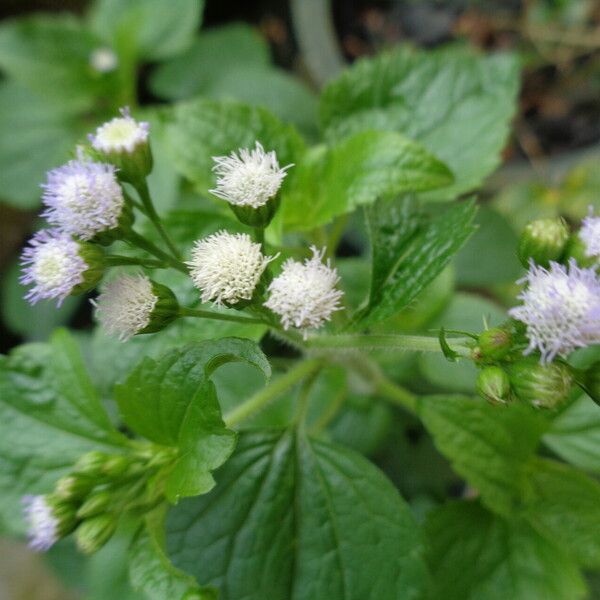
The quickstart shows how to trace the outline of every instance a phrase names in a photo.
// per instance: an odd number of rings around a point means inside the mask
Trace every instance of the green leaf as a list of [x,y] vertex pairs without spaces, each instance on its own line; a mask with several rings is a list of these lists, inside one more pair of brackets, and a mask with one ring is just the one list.
[[204,31],[194,41],[186,52],[164,63],[157,68],[150,79],[151,90],[158,96],[172,100],[182,100],[203,92],[219,80],[224,73],[233,69],[246,68],[261,66],[267,68],[270,62],[269,46],[254,28],[244,23],[232,23],[225,26]]
[[209,341],[186,346],[170,352],[157,361],[146,357],[129,376],[124,384],[116,385],[115,396],[124,422],[136,433],[158,444],[177,447],[179,451],[178,459],[168,477],[165,491],[168,499],[175,503],[180,497],[205,493],[214,486],[214,480],[210,472],[222,464],[229,456],[235,447],[235,434],[224,426],[214,385],[209,379],[213,371],[223,364],[238,361],[246,362],[261,370],[266,377],[270,377],[270,367],[266,358],[254,342],[238,338],[229,338],[216,341]]
[[596,474],[600,474],[600,409],[589,397],[584,395],[576,401],[557,417],[553,421],[547,433],[543,439],[544,443],[559,456],[574,465],[582,469]]
[[380,600],[384,598],[419,598],[427,577],[419,555],[421,547],[418,530],[408,508],[389,481],[368,461],[350,450],[306,438],[291,431],[243,435],[233,458],[218,473],[219,484],[211,494],[179,504],[167,517],[167,550],[176,566],[219,589],[221,600],[234,600],[243,597],[247,600],[299,600],[319,598],[330,600]]
[[328,223],[336,216],[355,210],[358,206],[371,204],[381,198],[389,199],[406,192],[427,190],[446,185],[452,182],[452,175],[445,165],[418,144],[395,132],[367,131],[357,134],[329,147],[317,147],[311,154],[308,160],[298,165],[290,174],[290,183],[283,194],[284,220],[287,228],[293,230],[299,229],[306,230]]
[[108,418],[91,385],[74,342],[63,330],[53,336],[51,344],[38,343],[21,346],[7,356],[0,356],[0,420],[4,427],[0,439],[0,518],[6,518],[6,525],[17,531],[23,524],[13,518],[21,495],[28,493],[45,493],[50,491],[55,481],[67,471],[82,454],[93,449],[99,449],[113,453],[121,448],[124,440],[110,425]]
[[50,104],[14,82],[0,82],[0,172],[2,172],[2,187],[0,191],[0,198],[23,209],[31,209],[39,206],[41,193],[40,185],[47,170],[60,164],[67,159],[79,134],[72,113],[66,107]]
[[[442,272],[452,257],[462,246],[474,231],[472,223],[476,212],[476,205],[470,201],[455,205],[436,217],[427,225],[421,228],[416,235],[412,233],[417,224],[410,219],[408,224],[401,226],[397,240],[391,242],[389,233],[380,233],[385,221],[384,214],[370,221],[371,225],[380,226],[376,232],[371,229],[371,238],[376,245],[388,244],[397,246],[395,256],[384,249],[374,249],[373,255],[378,257],[369,304],[360,316],[359,326],[365,327],[387,318],[397,313],[406,306],[438,275]],[[403,213],[392,206],[390,210],[390,219],[399,220]]]
[[129,573],[131,583],[134,589],[144,593],[147,600],[185,600],[188,594],[196,593],[198,600],[217,600],[216,594],[207,589],[202,590],[193,578],[173,566],[165,554],[161,533],[162,523],[152,523],[147,521],[146,526],[141,529],[135,537],[130,549],[129,562]]
[[265,109],[234,102],[221,102],[200,99],[182,103],[165,113],[167,142],[175,168],[184,176],[194,183],[200,192],[205,194],[215,185],[215,178],[212,172],[213,156],[226,155],[241,148],[254,147],[255,142],[259,140],[267,151],[275,150],[281,167],[292,163],[297,164],[304,151],[304,142],[294,127],[284,124]]
[[585,596],[585,585],[575,563],[560,545],[554,545],[521,520],[507,521],[485,510],[479,503],[462,501],[448,504],[430,514],[426,527],[428,542],[430,567],[436,576],[430,600],[528,600],[538,599],[567,600],[576,600]]
[[396,130],[422,143],[429,151],[448,164],[455,176],[455,184],[426,195],[429,199],[454,199],[458,194],[476,188],[499,164],[501,151],[506,140],[518,90],[518,64],[510,55],[479,55],[465,48],[449,47],[431,51],[413,50],[405,47],[370,59],[361,60],[328,85],[321,96],[320,109],[321,122],[327,138],[339,140],[364,129]]
[[73,16],[65,14],[58,16],[39,15],[7,21],[0,26],[0,69],[12,79],[38,94],[45,104],[51,103],[72,110],[86,110],[92,108],[98,95],[105,91],[109,80],[99,76],[90,66],[90,55],[100,45],[100,41]]
[[501,514],[510,514],[520,502],[528,474],[528,462],[535,450],[546,426],[546,421],[529,407],[513,404],[506,407],[493,406],[478,398],[455,396],[425,396],[419,400],[418,412],[425,426],[433,437],[438,450],[450,460],[455,471],[480,492],[483,502],[491,509]]
[[149,60],[161,60],[186,50],[192,42],[194,34],[200,25],[204,4],[204,0],[178,0],[176,8],[170,0],[99,0],[93,7],[89,15],[89,24],[93,31],[109,45],[118,46],[124,37],[128,38],[128,44],[135,48],[135,53],[138,58]]
[[531,462],[529,471],[528,488],[522,515],[541,533],[554,543],[566,549],[571,557],[575,558],[583,567],[594,568],[600,567],[600,539],[597,534],[600,529],[600,483],[584,474],[567,465],[553,461],[537,458]]

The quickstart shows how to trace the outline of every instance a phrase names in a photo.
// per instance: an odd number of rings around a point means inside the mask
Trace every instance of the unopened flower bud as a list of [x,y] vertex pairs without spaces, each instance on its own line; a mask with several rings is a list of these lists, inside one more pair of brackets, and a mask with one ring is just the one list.
[[514,392],[518,398],[524,402],[540,408],[555,408],[568,400],[573,385],[574,379],[569,366],[560,362],[555,362],[547,364],[540,364],[535,358],[529,357],[512,364],[507,367],[510,383]]
[[481,370],[478,376],[476,385],[478,393],[485,399],[492,404],[507,404],[511,399],[511,391],[509,378],[507,374],[502,368],[495,366],[488,366]]
[[94,486],[94,481],[90,478],[84,475],[76,474],[70,474],[59,479],[56,484],[53,494],[55,497],[65,501],[75,501],[85,497]]
[[518,248],[518,255],[521,262],[526,268],[528,266],[531,259],[538,265],[547,267],[551,261],[557,261],[563,256],[569,236],[569,229],[563,218],[548,218],[533,221],[527,225],[521,235]]
[[105,545],[115,532],[118,522],[118,516],[110,513],[104,513],[84,520],[75,531],[75,537],[77,546],[84,554],[91,554],[97,551]]
[[104,513],[111,504],[114,496],[107,490],[100,490],[102,491],[95,492],[89,495],[79,508],[77,512],[77,517],[80,519],[84,519]]
[[125,455],[112,455],[105,461],[102,467],[102,474],[111,479],[119,479],[128,469],[131,463],[131,462]]
[[79,458],[74,467],[75,472],[87,475],[91,477],[96,476],[100,474],[107,459],[111,457],[111,455],[98,451],[90,451]]
[[107,160],[118,168],[118,174],[120,178],[134,184],[142,180],[152,171],[153,161],[149,141],[149,123],[136,121],[131,116],[128,108],[122,108],[120,117],[115,118],[98,127],[95,134],[90,136],[91,146]]
[[511,349],[513,342],[513,337],[511,331],[505,328],[499,327],[495,327],[486,330],[481,333],[478,338],[478,344],[476,348],[476,357],[484,362],[492,362],[501,360],[507,356]]
[[173,321],[179,315],[179,307],[173,292],[167,287],[151,280],[144,275],[130,276],[124,275],[109,281],[95,303],[97,318],[109,334],[118,336],[121,341],[125,341],[138,334],[154,333],[163,329]]

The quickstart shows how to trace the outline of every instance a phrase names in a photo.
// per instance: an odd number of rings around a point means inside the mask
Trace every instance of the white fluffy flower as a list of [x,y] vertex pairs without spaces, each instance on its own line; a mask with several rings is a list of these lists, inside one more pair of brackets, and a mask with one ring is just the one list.
[[116,69],[118,65],[118,57],[112,49],[107,47],[100,47],[93,51],[90,56],[90,64],[94,70],[100,73],[107,73]]
[[57,225],[62,231],[85,240],[93,238],[96,234],[117,227],[122,211],[125,197],[117,180],[114,166],[108,164],[81,160],[74,160],[58,168],[48,172],[46,183],[42,186],[44,190],[43,201],[47,207],[42,216],[46,217],[50,223]]
[[264,256],[261,252],[261,245],[252,241],[248,234],[231,234],[225,231],[220,231],[196,242],[192,251],[191,260],[187,262],[193,282],[202,292],[201,298],[202,302],[212,301],[219,305],[224,303],[232,305],[242,300],[250,300],[264,270],[273,257]]
[[132,118],[130,114],[129,109],[125,107],[120,110],[122,116],[114,118],[97,128],[95,135],[90,135],[89,137],[93,147],[98,150],[106,154],[123,152],[132,153],[139,146],[147,144],[149,133],[149,122],[139,122]]
[[46,497],[41,495],[23,497],[24,511],[28,527],[29,546],[33,549],[39,551],[46,551],[58,541],[59,537],[59,520],[54,516],[52,508],[48,503]]
[[254,150],[244,149],[239,149],[237,155],[234,151],[228,156],[213,157],[215,164],[213,171],[217,174],[216,188],[209,191],[233,205],[258,208],[266,204],[270,199],[276,195],[286,175],[286,171],[291,165],[280,168],[275,152],[265,152],[261,144],[257,140]]
[[313,245],[311,249],[313,256],[302,263],[289,259],[284,264],[281,274],[272,281],[268,290],[270,294],[265,306],[281,317],[281,321],[285,329],[293,326],[305,330],[309,328],[318,328],[331,318],[333,312],[341,309],[340,302],[343,292],[335,288],[339,280],[336,269],[331,269],[329,261],[323,265],[324,250],[319,252]]
[[116,335],[122,341],[126,341],[149,325],[153,311],[158,301],[158,297],[154,294],[151,280],[145,276],[141,275],[132,276],[124,275],[114,279],[107,283],[104,289],[95,302],[97,318],[109,334]]
[[583,221],[579,236],[585,246],[585,252],[586,256],[600,258],[600,217],[594,217],[591,208],[590,213]]
[[581,268],[571,259],[568,268],[552,261],[548,270],[531,263],[527,276],[521,281],[527,283],[527,287],[519,296],[523,304],[510,310],[509,314],[526,325],[529,344],[526,354],[538,349],[543,363],[551,361],[557,356],[564,357],[577,348],[593,344],[600,343],[600,279],[593,269]]

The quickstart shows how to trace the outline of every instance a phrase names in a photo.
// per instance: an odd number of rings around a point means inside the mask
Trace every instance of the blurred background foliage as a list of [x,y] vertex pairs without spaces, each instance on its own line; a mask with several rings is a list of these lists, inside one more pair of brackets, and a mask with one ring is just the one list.
[[[0,7],[0,350],[4,352],[19,342],[45,339],[54,327],[65,324],[75,328],[85,350],[95,357],[97,383],[107,392],[116,377],[151,346],[133,343],[116,357],[114,342],[90,332],[90,305],[72,297],[58,310],[46,302],[30,308],[22,299],[23,291],[18,283],[18,252],[35,227],[44,172],[68,159],[74,145],[121,106],[138,107],[153,124],[153,149],[158,160],[151,184],[161,209],[176,209],[169,218],[183,240],[190,241],[202,232],[189,230],[189,210],[203,210],[202,225],[212,232],[222,218],[171,170],[157,114],[164,103],[199,97],[214,99],[231,98],[267,108],[283,120],[294,124],[309,142],[318,138],[317,96],[320,87],[346,64],[402,43],[430,49],[452,42],[488,51],[512,49],[522,64],[522,86],[518,110],[502,167],[487,181],[480,195],[479,230],[446,271],[423,292],[415,304],[379,327],[406,331],[429,331],[439,326],[478,331],[483,317],[490,323],[500,322],[516,291],[515,283],[522,271],[514,253],[518,232],[531,217],[561,215],[576,223],[592,205],[600,209],[600,4],[594,0],[313,0],[206,0],[112,0],[4,0]],[[384,404],[368,403],[349,381],[349,402],[332,423],[332,437],[368,455],[381,465],[418,512],[444,497],[468,493],[418,422]],[[50,553],[48,563],[64,583],[55,582],[47,566],[12,546],[1,552],[22,567],[0,560],[0,598],[69,599],[65,586],[89,600],[138,597],[128,589],[124,557],[126,533],[86,562],[64,543]],[[582,397],[555,424],[545,439],[548,450],[594,473],[600,473],[600,425],[588,399]],[[430,392],[446,390],[473,392],[474,367],[452,364],[437,356],[380,357],[398,381],[411,379],[411,386]],[[354,215],[341,245],[337,262],[350,303],[363,297],[368,285],[365,234],[360,218]],[[238,364],[223,368],[217,377],[224,404],[240,397],[235,382],[244,381],[244,392],[263,384],[254,371]],[[287,418],[292,400],[283,398],[258,418],[271,425]],[[339,374],[332,370],[314,390],[315,397],[340,388]],[[180,343],[182,332],[173,330],[172,343]],[[596,423],[582,435],[581,424]],[[249,337],[260,337],[261,331],[248,331]],[[20,577],[23,568],[36,575]],[[55,583],[33,587],[37,580]]]

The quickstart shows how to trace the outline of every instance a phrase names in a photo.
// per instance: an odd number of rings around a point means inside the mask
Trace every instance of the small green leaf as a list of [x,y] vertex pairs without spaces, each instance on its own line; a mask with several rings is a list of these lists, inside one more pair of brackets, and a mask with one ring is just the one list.
[[[359,327],[365,327],[385,319],[397,313],[411,302],[446,266],[452,257],[462,246],[474,231],[472,223],[476,210],[475,202],[469,201],[452,207],[436,217],[428,224],[422,227],[416,235],[411,233],[417,225],[415,219],[400,235],[396,243],[395,263],[391,262],[392,256],[378,248],[372,252],[375,257],[386,256],[385,260],[380,259],[374,272],[376,287],[372,286],[370,302],[366,309],[360,314]],[[370,220],[375,224],[380,223],[377,232],[371,232],[371,238],[376,245],[394,244],[390,241],[390,236],[380,233],[384,218],[380,216],[378,221]],[[382,274],[388,273],[384,280]]]
[[532,408],[514,404],[506,407],[493,406],[478,398],[455,396],[426,396],[420,399],[418,412],[425,426],[433,437],[437,448],[450,460],[455,471],[480,493],[484,504],[501,514],[510,514],[521,501],[528,474],[528,464],[547,425],[545,419],[534,412]]
[[541,533],[554,543],[568,550],[570,556],[575,558],[582,566],[589,568],[598,568],[600,564],[600,539],[598,535],[600,528],[600,484],[595,480],[567,465],[549,460],[537,458],[532,460],[529,467],[528,486],[525,504],[521,514]]
[[319,598],[330,600],[380,600],[384,598],[419,598],[426,583],[427,575],[420,558],[421,548],[418,529],[408,508],[389,481],[366,459],[347,449],[304,438],[300,433],[288,432],[243,434],[234,457],[218,472],[219,485],[208,495],[185,501],[170,511],[167,520],[167,550],[177,567],[216,587],[221,600],[266,600],[305,600]]
[[123,37],[127,37],[138,58],[149,60],[161,60],[172,56],[187,49],[192,42],[194,34],[200,25],[204,4],[204,0],[178,0],[176,8],[170,0],[100,0],[94,4],[89,16],[89,24],[92,30],[109,45],[118,47]]
[[438,335],[439,340],[441,349],[444,356],[449,362],[456,362],[459,355],[458,353],[451,349],[446,340],[446,330],[442,327]]
[[448,504],[432,512],[429,516],[426,527],[429,552],[428,556],[430,567],[435,576],[433,588],[430,596],[431,600],[551,600],[577,600],[584,597],[586,590],[582,577],[570,555],[564,551],[561,544],[555,545],[551,543],[522,520],[505,520],[484,509],[479,503],[463,501]]
[[304,142],[294,127],[284,124],[267,110],[231,101],[214,101],[199,99],[179,104],[165,112],[167,144],[175,167],[182,175],[194,183],[201,193],[206,194],[215,184],[212,156],[227,155],[241,148],[253,148],[256,141],[260,142],[267,151],[275,150],[280,165],[297,164],[304,151]]
[[355,210],[358,206],[372,204],[380,198],[390,199],[405,192],[427,190],[447,185],[452,182],[452,174],[444,164],[418,144],[397,133],[378,131],[365,131],[357,134],[329,147],[317,147],[311,154],[308,160],[301,163],[290,173],[290,182],[283,196],[284,221],[287,228],[306,230],[328,223],[336,216]]
[[466,48],[448,47],[430,51],[415,50],[405,47],[370,59],[360,60],[328,84],[321,96],[320,107],[321,122],[327,139],[339,140],[366,129],[399,131],[421,143],[433,154],[447,163],[455,176],[454,184],[426,194],[426,198],[437,200],[451,200],[461,193],[474,189],[498,166],[502,149],[508,135],[519,83],[518,63],[510,54],[480,55]]

